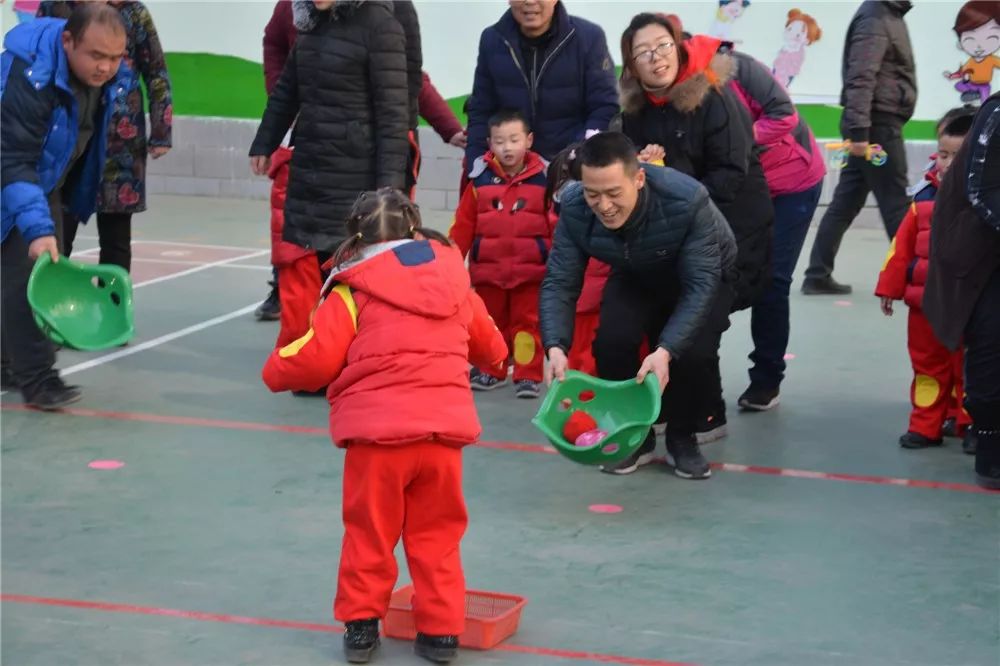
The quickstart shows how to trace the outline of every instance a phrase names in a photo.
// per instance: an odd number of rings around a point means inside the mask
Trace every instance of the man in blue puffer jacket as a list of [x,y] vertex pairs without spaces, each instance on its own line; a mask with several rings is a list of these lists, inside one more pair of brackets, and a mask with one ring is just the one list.
[[602,28],[593,23],[568,14],[561,0],[510,0],[510,8],[497,23],[482,32],[473,90],[467,104],[468,122],[468,143],[465,163],[471,166],[487,149],[488,119],[500,109],[518,109],[527,119],[534,132],[533,149],[548,160],[570,144],[584,139],[590,131],[605,131],[619,108],[615,70]]
[[105,159],[106,130],[116,99],[124,100],[130,75],[120,64],[126,48],[126,31],[118,11],[102,3],[82,3],[68,20],[41,19],[15,27],[6,35],[0,66],[0,182],[2,202],[2,316],[4,383],[19,386],[27,405],[50,411],[79,400],[79,389],[65,385],[54,368],[54,348],[36,326],[27,298],[27,284],[35,259],[46,253],[58,261],[63,210],[85,222],[93,212]]

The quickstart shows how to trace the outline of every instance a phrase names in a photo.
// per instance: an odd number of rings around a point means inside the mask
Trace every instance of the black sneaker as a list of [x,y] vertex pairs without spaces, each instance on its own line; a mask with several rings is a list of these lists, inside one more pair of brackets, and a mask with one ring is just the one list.
[[724,411],[715,415],[706,417],[700,421],[696,427],[696,440],[698,444],[705,444],[720,440],[728,436],[727,420]]
[[379,629],[379,619],[349,621],[345,624],[344,643],[345,657],[349,663],[369,663],[372,653],[380,646]]
[[846,295],[852,293],[852,286],[839,283],[831,277],[825,278],[805,278],[801,288],[802,293],[806,295]]
[[954,438],[960,436],[958,430],[956,418],[952,417],[947,417],[942,424],[942,437]]
[[456,658],[459,645],[458,637],[453,635],[443,636],[434,636],[418,633],[414,645],[414,650],[417,655],[434,663],[448,663]]
[[672,441],[668,440],[666,444],[668,453],[673,460],[673,470],[675,475],[684,479],[699,480],[708,479],[711,475],[711,468],[708,462],[701,453],[699,445],[693,437]]
[[607,474],[626,475],[634,473],[639,467],[648,465],[654,462],[655,455],[656,437],[654,432],[652,429],[646,439],[636,452],[624,460],[612,466],[600,466],[600,471]]
[[492,391],[507,385],[508,381],[507,377],[501,379],[480,371],[478,374],[473,375],[470,381],[472,391]]
[[539,397],[540,393],[540,383],[530,380],[519,380],[514,382],[515,386],[515,394],[517,398],[524,399],[534,399]]
[[745,411],[761,412],[770,410],[779,405],[779,388],[767,389],[758,385],[751,384],[745,392],[738,398],[738,406]]
[[45,380],[37,387],[31,390],[22,390],[24,402],[27,406],[44,411],[56,411],[81,400],[81,392],[79,387],[66,385],[58,375]]
[[941,446],[943,442],[942,438],[935,439],[931,439],[917,433],[911,432],[907,432],[899,438],[899,443],[902,448],[911,449],[918,449]]
[[970,425],[966,429],[961,446],[964,453],[970,455],[975,455],[976,453],[978,442],[978,438],[976,433],[974,427]]
[[255,318],[259,321],[275,321],[280,319],[281,307],[278,292],[274,282],[269,282],[272,288],[268,296],[258,307],[255,311]]

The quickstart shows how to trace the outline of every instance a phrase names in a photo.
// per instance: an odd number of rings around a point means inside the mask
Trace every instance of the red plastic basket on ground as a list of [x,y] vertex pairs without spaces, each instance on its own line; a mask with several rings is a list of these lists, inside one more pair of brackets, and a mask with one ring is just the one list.
[[[522,610],[528,601],[523,597],[492,592],[467,590],[466,595],[466,629],[459,639],[461,648],[485,650],[491,649],[514,634],[517,630]],[[405,640],[413,640],[416,636],[412,603],[414,591],[411,584],[392,592],[389,609],[384,621],[384,630],[387,637]]]

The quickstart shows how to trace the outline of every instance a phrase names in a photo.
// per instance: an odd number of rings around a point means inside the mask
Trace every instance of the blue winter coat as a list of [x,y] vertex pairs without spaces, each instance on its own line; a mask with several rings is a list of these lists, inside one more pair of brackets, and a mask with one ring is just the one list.
[[[46,197],[59,182],[73,154],[78,134],[77,104],[70,85],[70,72],[61,38],[66,21],[61,19],[38,19],[15,27],[6,35],[0,65],[0,194],[2,206],[2,239],[16,226],[26,242],[55,233]],[[70,213],[84,223],[94,211],[105,159],[106,131],[116,98],[125,99],[132,77],[124,62],[119,68],[116,78],[105,85],[101,119],[95,120],[95,130],[87,151],[80,159],[82,163],[80,176],[64,203]]]
[[569,144],[583,139],[587,130],[605,130],[619,109],[615,70],[603,30],[597,25],[578,17],[570,16],[560,1],[555,8],[553,37],[545,50],[538,78],[532,82],[533,64],[524,62],[519,28],[509,9],[496,24],[482,31],[472,94],[468,101],[468,143],[466,162],[470,167],[487,150],[488,118],[501,109],[519,109],[529,121],[534,132],[533,150],[549,160]]

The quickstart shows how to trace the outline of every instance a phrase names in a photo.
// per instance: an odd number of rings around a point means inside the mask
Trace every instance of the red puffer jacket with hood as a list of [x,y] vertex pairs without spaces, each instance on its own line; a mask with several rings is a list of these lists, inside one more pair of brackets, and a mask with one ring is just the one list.
[[335,268],[324,290],[326,295],[313,316],[312,328],[302,338],[272,353],[263,370],[263,381],[272,391],[293,390],[316,391],[328,386],[331,437],[340,448],[359,443],[394,445],[432,441],[460,447],[477,441],[481,430],[470,387],[468,364],[491,368],[507,363],[508,349],[480,298],[473,292],[460,254],[455,249],[427,240],[403,240],[377,244],[366,249],[359,258]]

